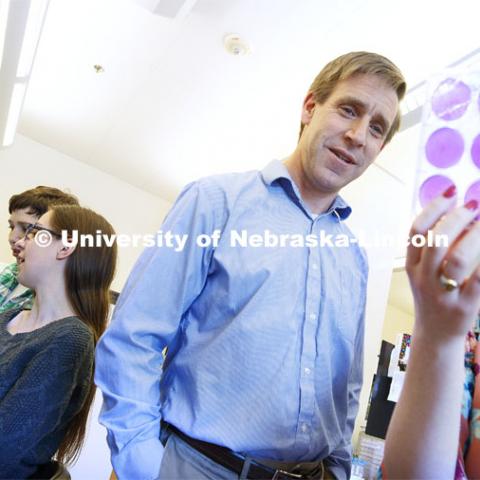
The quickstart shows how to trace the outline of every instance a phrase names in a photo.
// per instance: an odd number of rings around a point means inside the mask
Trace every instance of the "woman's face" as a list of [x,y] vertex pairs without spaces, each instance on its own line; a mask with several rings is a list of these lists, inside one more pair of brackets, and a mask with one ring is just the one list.
[[18,267],[19,269],[18,278],[19,282],[28,287],[34,289],[38,288],[40,282],[45,281],[60,268],[59,262],[57,257],[62,245],[60,236],[60,232],[56,235],[51,225],[50,220],[52,216],[52,212],[47,212],[39,218],[36,223],[26,229],[26,234],[16,242],[15,247],[18,251],[17,256]]

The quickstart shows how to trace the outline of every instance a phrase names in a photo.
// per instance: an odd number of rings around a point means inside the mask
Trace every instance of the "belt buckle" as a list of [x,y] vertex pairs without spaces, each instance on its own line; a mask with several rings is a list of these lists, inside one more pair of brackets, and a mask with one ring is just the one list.
[[271,480],[281,480],[283,477],[295,479],[301,479],[305,477],[301,474],[297,474],[280,469],[276,469],[273,476]]

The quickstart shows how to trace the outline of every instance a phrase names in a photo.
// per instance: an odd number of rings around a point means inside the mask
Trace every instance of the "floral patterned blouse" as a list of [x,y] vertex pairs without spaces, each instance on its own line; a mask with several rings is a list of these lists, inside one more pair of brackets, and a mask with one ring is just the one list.
[[464,385],[464,392],[462,406],[461,424],[459,450],[455,475],[455,480],[468,479],[480,479],[480,365],[480,315],[477,320],[475,328],[468,334],[466,341],[465,370],[466,373]]

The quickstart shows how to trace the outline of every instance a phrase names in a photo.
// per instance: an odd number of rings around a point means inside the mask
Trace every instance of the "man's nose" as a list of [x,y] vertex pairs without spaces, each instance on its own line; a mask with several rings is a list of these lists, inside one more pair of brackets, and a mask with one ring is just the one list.
[[25,236],[18,235],[15,241],[13,242],[12,242],[14,247],[21,249],[23,249],[25,245]]
[[22,237],[21,233],[15,229],[11,231],[9,235],[9,242],[11,245],[15,245],[17,241],[21,239]]
[[360,147],[364,146],[366,141],[368,129],[368,121],[361,119],[357,119],[351,123],[350,128],[347,130],[346,135],[347,139],[356,147]]

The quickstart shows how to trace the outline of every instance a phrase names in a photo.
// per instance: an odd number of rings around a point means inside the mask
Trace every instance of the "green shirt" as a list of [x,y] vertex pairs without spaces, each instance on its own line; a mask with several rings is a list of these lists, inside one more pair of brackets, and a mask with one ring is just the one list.
[[30,309],[33,303],[34,295],[33,290],[27,290],[21,293],[20,295],[12,297],[11,294],[17,287],[19,283],[17,279],[18,271],[18,267],[16,263],[13,263],[3,268],[0,272],[0,313],[12,309],[17,308]]

